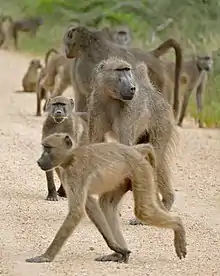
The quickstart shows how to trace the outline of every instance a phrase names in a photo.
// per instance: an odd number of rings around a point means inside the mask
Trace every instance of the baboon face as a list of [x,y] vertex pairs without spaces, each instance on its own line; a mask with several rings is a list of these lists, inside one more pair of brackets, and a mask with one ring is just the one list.
[[123,101],[127,101],[132,100],[135,94],[136,88],[135,79],[131,67],[127,62],[118,60],[113,58],[114,59],[109,59],[100,63],[98,67],[97,82],[99,85],[103,85],[103,87],[107,89],[110,93],[110,96],[116,99],[122,100]]
[[129,32],[129,30],[124,28],[118,28],[114,34],[113,37],[114,37],[114,41],[119,44],[122,45],[126,45],[130,43],[131,39]]
[[31,60],[30,64],[30,68],[34,68],[38,69],[42,68],[42,66],[40,62],[40,60],[36,59],[32,59],[34,60]]
[[42,141],[43,151],[43,152],[37,162],[41,169],[45,171],[47,171],[52,170],[52,169],[57,167],[63,163],[69,155],[74,145],[74,143],[70,136],[64,133],[62,133],[56,134],[56,133],[47,137]]
[[48,99],[46,106],[46,112],[48,112],[49,116],[51,116],[57,124],[58,123],[62,123],[71,113],[73,109],[74,105],[74,103],[73,99],[69,99],[65,97],[61,96],[59,96],[57,97]]
[[206,55],[204,56],[197,56],[197,63],[198,67],[202,70],[210,71],[212,69],[213,65],[213,61],[211,56]]

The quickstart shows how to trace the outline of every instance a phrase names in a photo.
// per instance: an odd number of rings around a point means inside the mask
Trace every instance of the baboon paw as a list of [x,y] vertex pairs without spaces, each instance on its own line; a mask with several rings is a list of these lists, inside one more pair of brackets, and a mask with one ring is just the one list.
[[131,253],[128,253],[124,255],[118,253],[114,253],[112,254],[106,255],[95,258],[95,261],[104,262],[109,262],[109,261],[121,263],[128,263],[129,258],[130,254]]
[[65,197],[66,198],[67,197],[65,191],[63,189],[59,189],[58,188],[57,193],[60,197]]
[[143,223],[139,220],[136,218],[132,219],[129,220],[129,225],[143,225]]
[[46,198],[47,201],[58,201],[57,193],[55,192],[53,193],[49,193],[47,197]]
[[185,258],[187,254],[186,244],[185,235],[186,234],[180,233],[175,233],[175,237],[174,241],[175,249],[177,255],[179,259]]
[[40,113],[36,113],[37,118],[38,117],[42,115]]
[[180,127],[182,127],[182,123],[180,123],[176,124]]
[[53,259],[49,257],[44,255],[39,255],[41,256],[37,256],[32,258],[26,259],[26,262],[33,263],[38,263],[51,262],[52,260]]

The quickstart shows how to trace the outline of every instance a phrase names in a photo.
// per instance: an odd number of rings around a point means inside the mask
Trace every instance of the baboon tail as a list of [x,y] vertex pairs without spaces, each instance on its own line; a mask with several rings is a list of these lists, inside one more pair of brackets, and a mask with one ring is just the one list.
[[49,58],[52,53],[57,54],[59,53],[56,49],[52,48],[48,50],[45,55],[45,59],[44,60],[46,66],[48,63]]
[[134,145],[133,147],[140,153],[144,156],[144,157],[150,164],[153,168],[156,168],[156,158],[155,151],[153,147],[150,143],[146,143],[148,144],[142,144]]
[[153,55],[158,58],[163,55],[171,48],[173,48],[175,52],[176,61],[175,62],[175,72],[174,91],[174,99],[173,106],[174,114],[175,118],[177,118],[179,109],[179,94],[180,78],[182,63],[183,58],[182,57],[182,49],[180,45],[175,39],[171,38],[169,39],[168,39],[161,44],[154,50],[152,52]]

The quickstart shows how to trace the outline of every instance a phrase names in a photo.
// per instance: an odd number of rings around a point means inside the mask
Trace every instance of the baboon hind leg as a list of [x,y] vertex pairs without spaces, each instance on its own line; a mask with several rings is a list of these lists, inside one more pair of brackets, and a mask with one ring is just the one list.
[[[116,252],[115,254],[115,258],[104,260],[106,261],[125,262],[129,259],[130,252],[127,248],[126,243],[125,245],[117,242],[115,237],[112,231],[112,229],[107,219],[101,209],[96,199],[90,196],[88,196],[86,204],[86,210],[87,214],[91,220],[95,225],[99,231],[101,233],[109,248]],[[97,261],[105,261],[100,257],[95,259]],[[109,201],[105,203],[109,205]],[[120,256],[120,258],[118,257],[116,256]]]
[[145,223],[162,228],[168,228],[173,229],[174,233],[174,245],[176,252],[177,256],[181,259],[186,257],[187,252],[186,247],[185,230],[181,218],[177,216],[173,216],[167,211],[161,208],[157,201],[156,193],[157,193],[155,184],[154,179],[149,171],[150,168],[143,163],[139,165],[141,169],[133,170],[134,178],[132,182],[132,186],[134,199],[134,211],[137,218]]
[[[111,229],[115,239],[119,245],[123,248],[127,248],[127,245],[120,229],[118,213],[118,205],[124,194],[128,191],[131,184],[129,179],[128,179],[116,189],[112,191],[106,193],[102,195],[99,199],[99,203],[102,210],[108,222],[109,226]],[[128,263],[129,255],[125,256],[127,257],[125,260],[123,255],[117,253],[113,253],[113,254],[101,256],[101,257],[96,258],[97,261],[109,261],[124,262]]]
[[185,116],[187,107],[188,105],[189,98],[191,93],[192,92],[188,90],[183,97],[182,106],[180,108],[180,113],[178,121],[178,126],[182,126],[183,120]]

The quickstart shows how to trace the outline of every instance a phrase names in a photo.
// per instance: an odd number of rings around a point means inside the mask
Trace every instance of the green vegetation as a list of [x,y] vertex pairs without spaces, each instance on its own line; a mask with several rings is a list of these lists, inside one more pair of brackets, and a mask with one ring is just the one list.
[[[68,25],[76,23],[86,24],[95,27],[107,25],[127,24],[134,33],[135,44],[146,49],[151,49],[168,37],[172,36],[183,43],[185,50],[185,55],[189,55],[193,52],[214,52],[214,70],[210,75],[209,81],[205,95],[204,120],[208,126],[220,125],[220,59],[218,55],[218,51],[220,41],[219,26],[220,2],[217,0],[199,0],[201,1],[187,0],[182,1],[176,0],[138,0],[132,1],[108,0],[83,0],[79,1],[67,0],[23,0],[19,2],[18,0],[10,0],[6,1],[0,0],[1,8],[2,12],[10,15],[16,19],[22,16],[37,15],[41,15],[44,20],[44,24],[40,29],[35,39],[29,37],[25,34],[21,34],[19,45],[22,50],[37,53],[43,53],[51,46],[58,47],[61,45],[63,32]],[[196,116],[195,99],[194,94],[190,103],[189,110],[192,116]],[[168,57],[172,57],[172,53]]]

